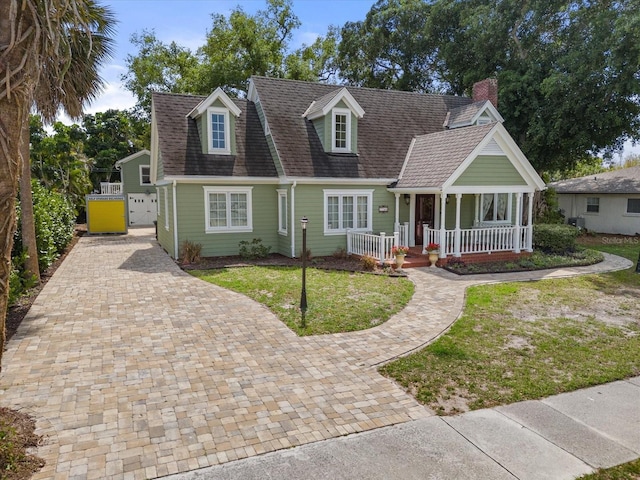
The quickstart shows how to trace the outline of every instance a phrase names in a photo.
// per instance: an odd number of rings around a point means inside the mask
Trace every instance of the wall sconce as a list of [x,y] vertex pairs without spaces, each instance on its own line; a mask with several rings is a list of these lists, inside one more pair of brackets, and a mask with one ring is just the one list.
[[411,199],[410,194],[404,194],[404,200],[406,205],[410,205],[410,201]]
[[446,204],[449,204],[450,203],[450,199],[448,195],[446,197],[445,203],[446,201]]

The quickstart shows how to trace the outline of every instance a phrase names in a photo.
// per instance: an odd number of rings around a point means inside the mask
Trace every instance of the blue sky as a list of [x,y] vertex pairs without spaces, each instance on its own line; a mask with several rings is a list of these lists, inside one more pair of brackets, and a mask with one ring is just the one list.
[[[132,34],[147,29],[153,29],[159,39],[165,42],[173,41],[193,50],[204,44],[206,33],[211,26],[211,13],[218,13],[228,15],[234,7],[240,5],[249,15],[266,8],[266,0],[103,0],[103,4],[111,8],[117,19],[114,57],[101,71],[106,84],[104,93],[85,109],[86,113],[93,113],[106,110],[110,108],[123,109],[131,107],[135,104],[135,99],[121,85],[120,76],[126,72],[125,61],[127,54],[137,54],[129,40]],[[291,45],[294,49],[304,44],[310,44],[320,35],[324,35],[329,25],[341,26],[348,21],[363,20],[376,0],[294,0],[293,7],[302,24],[294,33]]]

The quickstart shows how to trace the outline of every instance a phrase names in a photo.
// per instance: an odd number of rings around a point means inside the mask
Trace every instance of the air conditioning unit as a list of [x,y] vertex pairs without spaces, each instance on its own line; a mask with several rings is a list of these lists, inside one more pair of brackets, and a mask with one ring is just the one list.
[[582,217],[570,217],[568,220],[568,224],[580,229],[584,229],[585,227],[585,219]]

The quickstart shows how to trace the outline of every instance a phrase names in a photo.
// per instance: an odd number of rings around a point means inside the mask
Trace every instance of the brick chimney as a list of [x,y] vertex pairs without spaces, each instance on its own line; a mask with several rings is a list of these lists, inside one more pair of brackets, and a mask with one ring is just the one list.
[[498,106],[498,82],[496,78],[488,78],[474,84],[472,90],[472,98],[474,102],[490,100],[494,107],[497,108]]

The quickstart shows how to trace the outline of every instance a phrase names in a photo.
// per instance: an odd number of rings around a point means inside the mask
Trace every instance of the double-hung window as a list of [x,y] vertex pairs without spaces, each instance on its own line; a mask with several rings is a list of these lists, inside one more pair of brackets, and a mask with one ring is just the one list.
[[629,214],[640,214],[640,198],[628,198],[627,201],[627,209],[626,213]]
[[140,165],[140,185],[142,186],[149,185],[151,184],[150,177],[150,166],[148,165]]
[[599,213],[599,206],[600,202],[599,201],[599,197],[587,197],[587,199],[586,212],[593,213]]
[[277,190],[278,196],[278,233],[284,235],[288,234],[287,233],[288,218],[287,211],[287,190],[282,190]]
[[230,143],[230,134],[229,113],[226,109],[215,107],[209,107],[207,110],[209,130],[208,141],[208,153],[213,154],[229,154],[231,150]]
[[482,222],[486,222],[503,223],[507,224],[511,223],[512,213],[512,195],[508,193],[494,193],[490,194],[482,194],[480,201],[481,214]]
[[342,152],[344,153],[351,152],[351,111],[347,109],[336,108],[332,110],[332,152]]
[[252,187],[204,187],[205,199],[205,231],[209,233],[220,232],[235,232],[252,231],[252,197],[251,193]]
[[372,230],[372,200],[373,190],[324,190],[324,234],[339,234],[344,233],[348,230],[368,231]]

